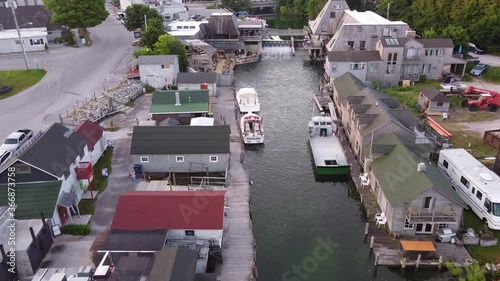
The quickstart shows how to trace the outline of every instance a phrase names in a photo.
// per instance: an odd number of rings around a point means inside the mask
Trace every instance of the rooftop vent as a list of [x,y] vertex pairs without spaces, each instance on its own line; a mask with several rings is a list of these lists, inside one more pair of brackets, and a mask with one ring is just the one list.
[[176,101],[175,106],[180,106],[181,104],[180,99],[179,92],[176,92],[175,95]]
[[69,130],[64,133],[64,137],[69,138],[73,132],[72,130]]
[[417,172],[425,172],[426,170],[426,164],[422,162],[418,164],[417,168]]

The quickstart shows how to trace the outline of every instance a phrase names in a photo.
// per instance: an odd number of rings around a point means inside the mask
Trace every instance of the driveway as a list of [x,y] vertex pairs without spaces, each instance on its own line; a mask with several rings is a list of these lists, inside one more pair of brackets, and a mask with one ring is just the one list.
[[474,57],[478,57],[481,63],[485,63],[490,65],[500,67],[500,57],[489,54],[478,54],[470,53],[468,54]]
[[[30,128],[37,131],[46,129],[53,123],[59,121],[59,114],[64,114],[67,108],[73,107],[77,100],[81,100],[101,91],[107,82],[113,87],[119,82],[115,77],[127,72],[133,49],[131,45],[134,40],[133,34],[127,31],[123,26],[114,16],[113,10],[109,8],[110,16],[101,25],[90,29],[93,45],[89,47],[72,48],[59,46],[48,52],[28,53],[28,59],[32,68],[40,67],[48,70],[48,75],[43,82],[31,89],[9,98],[0,101],[0,140],[3,140],[10,132],[23,128]],[[25,69],[23,57],[19,54],[0,55],[0,70],[15,69]]]

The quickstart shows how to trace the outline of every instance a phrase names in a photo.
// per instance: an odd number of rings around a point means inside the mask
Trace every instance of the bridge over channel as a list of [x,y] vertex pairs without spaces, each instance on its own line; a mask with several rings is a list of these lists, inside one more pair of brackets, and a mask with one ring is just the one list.
[[286,29],[272,29],[268,28],[265,30],[266,36],[266,37],[275,36],[303,36],[308,34],[307,30],[305,29],[294,29],[290,28]]
[[251,1],[253,9],[254,8],[262,8],[271,7],[276,8],[277,2],[276,0],[253,0]]

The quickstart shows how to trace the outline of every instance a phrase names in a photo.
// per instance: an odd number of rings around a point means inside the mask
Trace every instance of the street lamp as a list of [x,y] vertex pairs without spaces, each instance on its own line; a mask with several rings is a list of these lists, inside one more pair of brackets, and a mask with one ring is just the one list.
[[21,34],[17,20],[15,12],[15,10],[17,7],[17,3],[13,0],[9,0],[7,3],[8,7],[10,7],[11,8],[14,20],[18,35],[20,43],[24,57],[25,62],[27,70],[31,70],[30,69],[26,53],[23,42]]

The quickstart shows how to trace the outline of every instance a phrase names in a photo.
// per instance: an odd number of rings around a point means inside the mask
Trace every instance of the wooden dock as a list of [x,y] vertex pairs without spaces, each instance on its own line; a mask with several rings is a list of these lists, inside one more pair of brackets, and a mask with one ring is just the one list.
[[314,100],[318,109],[322,112],[330,114],[329,106],[330,105],[328,104],[333,102],[331,98],[328,94],[329,93],[322,92],[324,93],[314,95]]
[[248,175],[243,163],[244,150],[239,135],[235,113],[235,90],[231,87],[218,87],[219,96],[213,100],[212,108],[214,115],[215,125],[229,125],[231,129],[230,158],[229,169],[229,183],[227,188],[226,203],[227,207],[225,216],[224,243],[222,250],[223,262],[221,274],[218,280],[227,281],[241,280],[246,281],[256,280],[257,273],[255,265],[255,247],[250,210],[250,187]]

